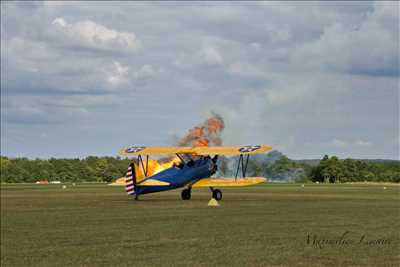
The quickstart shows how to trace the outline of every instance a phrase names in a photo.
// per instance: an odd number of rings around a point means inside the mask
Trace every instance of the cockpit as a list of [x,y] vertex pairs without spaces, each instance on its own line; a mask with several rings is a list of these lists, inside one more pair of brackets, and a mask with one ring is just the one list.
[[196,161],[200,159],[205,158],[204,156],[197,156],[189,154],[176,154],[177,156],[180,160],[180,162],[175,162],[173,165],[173,167],[180,169],[182,169],[186,164],[188,167],[192,167],[195,165]]
[[211,157],[207,155],[208,156],[200,156],[188,154],[176,154],[177,156],[180,160],[180,162],[174,162],[173,167],[177,168],[178,169],[183,169],[184,166],[192,167],[195,166],[196,162],[204,160],[211,159]]

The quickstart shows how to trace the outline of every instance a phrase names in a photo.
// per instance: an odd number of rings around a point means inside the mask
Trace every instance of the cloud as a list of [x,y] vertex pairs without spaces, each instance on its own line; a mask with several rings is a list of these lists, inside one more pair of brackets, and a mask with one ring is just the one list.
[[107,80],[111,85],[118,86],[124,83],[127,83],[128,81],[129,66],[123,66],[120,62],[114,61],[113,64],[112,68],[109,70],[105,70],[105,72],[107,76]]
[[52,124],[68,124],[75,121],[82,121],[90,117],[90,112],[89,110],[99,103],[106,104],[107,100],[103,99],[99,102],[100,98],[95,96],[65,96],[61,98],[56,98],[31,95],[30,96],[18,95],[17,97],[11,96],[13,97],[7,96],[7,101],[1,104],[5,106],[7,115],[5,119],[8,124],[27,124],[31,125]]
[[314,69],[327,69],[325,70],[344,73],[381,76],[399,76],[399,58],[398,54],[399,48],[398,3],[394,2],[380,2],[374,4],[374,10],[366,14],[365,19],[354,25],[349,25],[342,22],[335,22],[325,27],[321,36],[317,40],[298,45],[291,54],[291,62],[295,65],[309,70]]
[[3,90],[16,93],[32,92],[63,93],[79,94],[84,93],[102,94],[115,93],[115,88],[128,89],[132,81],[130,75],[130,67],[126,64],[125,60],[120,58],[98,57],[94,55],[90,56],[87,55],[83,56],[78,54],[72,50],[58,50],[51,45],[43,42],[15,37],[9,40],[5,46],[4,59],[2,56],[2,64],[8,67],[2,69],[2,76],[6,78],[7,86]]
[[140,43],[133,32],[120,32],[106,27],[102,25],[89,20],[81,21],[74,23],[67,23],[64,18],[60,17],[53,20],[52,24],[55,26],[57,31],[67,36],[63,40],[70,43],[70,45],[75,45],[92,48],[107,49],[113,50],[120,49],[127,51],[136,51],[141,46]]
[[[74,4],[70,2],[2,2],[1,15],[1,86],[2,146],[9,155],[21,155],[21,150],[34,157],[40,152],[45,156],[44,146],[59,147],[58,155],[112,154],[116,147],[134,142],[150,145],[170,145],[168,133],[182,133],[203,119],[203,115],[213,110],[222,114],[226,122],[225,143],[231,145],[257,143],[266,143],[294,158],[317,158],[326,153],[334,153],[340,156],[398,158],[399,115],[398,104],[398,2],[256,2],[243,5],[236,2],[210,3],[200,4],[190,2],[174,5],[162,2],[133,4],[125,3],[111,4],[103,2]],[[48,135],[45,145],[35,141],[44,131]],[[25,141],[23,147],[21,142],[7,143],[15,136]],[[73,143],[80,139],[79,148]],[[88,134],[89,129],[97,135]],[[27,144],[33,144],[28,151]]]

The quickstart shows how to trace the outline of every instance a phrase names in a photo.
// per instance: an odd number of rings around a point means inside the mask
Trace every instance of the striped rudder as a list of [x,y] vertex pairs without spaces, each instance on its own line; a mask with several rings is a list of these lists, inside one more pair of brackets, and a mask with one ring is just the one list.
[[126,175],[125,180],[125,190],[127,194],[131,195],[135,194],[136,178],[135,170],[135,166],[133,162],[129,165]]

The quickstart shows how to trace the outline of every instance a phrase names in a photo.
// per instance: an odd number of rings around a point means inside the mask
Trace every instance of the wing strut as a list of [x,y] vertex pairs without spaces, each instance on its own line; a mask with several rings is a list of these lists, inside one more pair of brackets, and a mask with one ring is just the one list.
[[140,164],[141,164],[145,177],[147,177],[148,171],[148,167],[149,155],[146,155],[146,166],[145,168],[143,160],[141,156],[142,155],[138,155],[138,166],[140,162]]
[[246,177],[246,173],[249,159],[249,154],[246,155],[246,159],[245,160],[243,154],[240,154],[240,155],[236,171],[235,180],[237,179],[239,173],[239,169],[241,169],[242,174],[242,178],[244,178]]
[[176,155],[180,160],[183,164],[185,163],[182,157],[177,153],[176,154]]

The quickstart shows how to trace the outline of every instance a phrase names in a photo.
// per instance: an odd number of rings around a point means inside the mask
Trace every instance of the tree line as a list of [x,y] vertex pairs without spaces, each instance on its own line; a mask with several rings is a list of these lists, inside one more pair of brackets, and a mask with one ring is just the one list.
[[[260,176],[267,177],[269,181],[280,182],[308,182],[331,183],[360,182],[368,181],[369,182],[391,182],[400,183],[400,161],[396,160],[369,160],[347,159],[339,159],[338,157],[325,155],[321,160],[300,160],[298,161],[292,160],[278,151],[273,151],[264,155],[257,155],[250,160],[248,167],[248,176]],[[223,157],[220,163],[220,175],[225,176],[230,176],[235,175],[232,162]]]
[[341,160],[334,156],[330,157],[326,154],[319,163],[318,165],[310,169],[308,177],[314,182],[328,182],[332,183],[343,182],[358,182],[362,181],[385,182],[393,182],[400,183],[400,161],[372,161],[348,159]]
[[[260,176],[267,177],[269,181],[288,182],[320,182],[333,183],[370,181],[377,182],[400,182],[400,161],[379,161],[346,159],[342,160],[334,156],[330,157],[326,155],[319,161],[293,161],[278,151],[273,151],[267,154],[253,156],[249,161],[247,171],[247,176]],[[111,182],[124,175],[131,160],[119,157],[100,157],[90,156],[83,159],[36,159],[0,157],[0,179],[2,183],[35,182],[40,180],[70,182]],[[220,157],[217,176],[230,177],[236,175],[237,158]]]
[[13,183],[20,182],[35,182],[40,180],[70,182],[80,182],[84,181],[91,182],[110,182],[124,175],[131,160],[118,157],[100,157],[90,156],[83,159],[58,159],[54,158],[48,159],[40,159],[30,160],[26,158],[12,158],[2,157],[0,158],[1,166],[1,182]]

